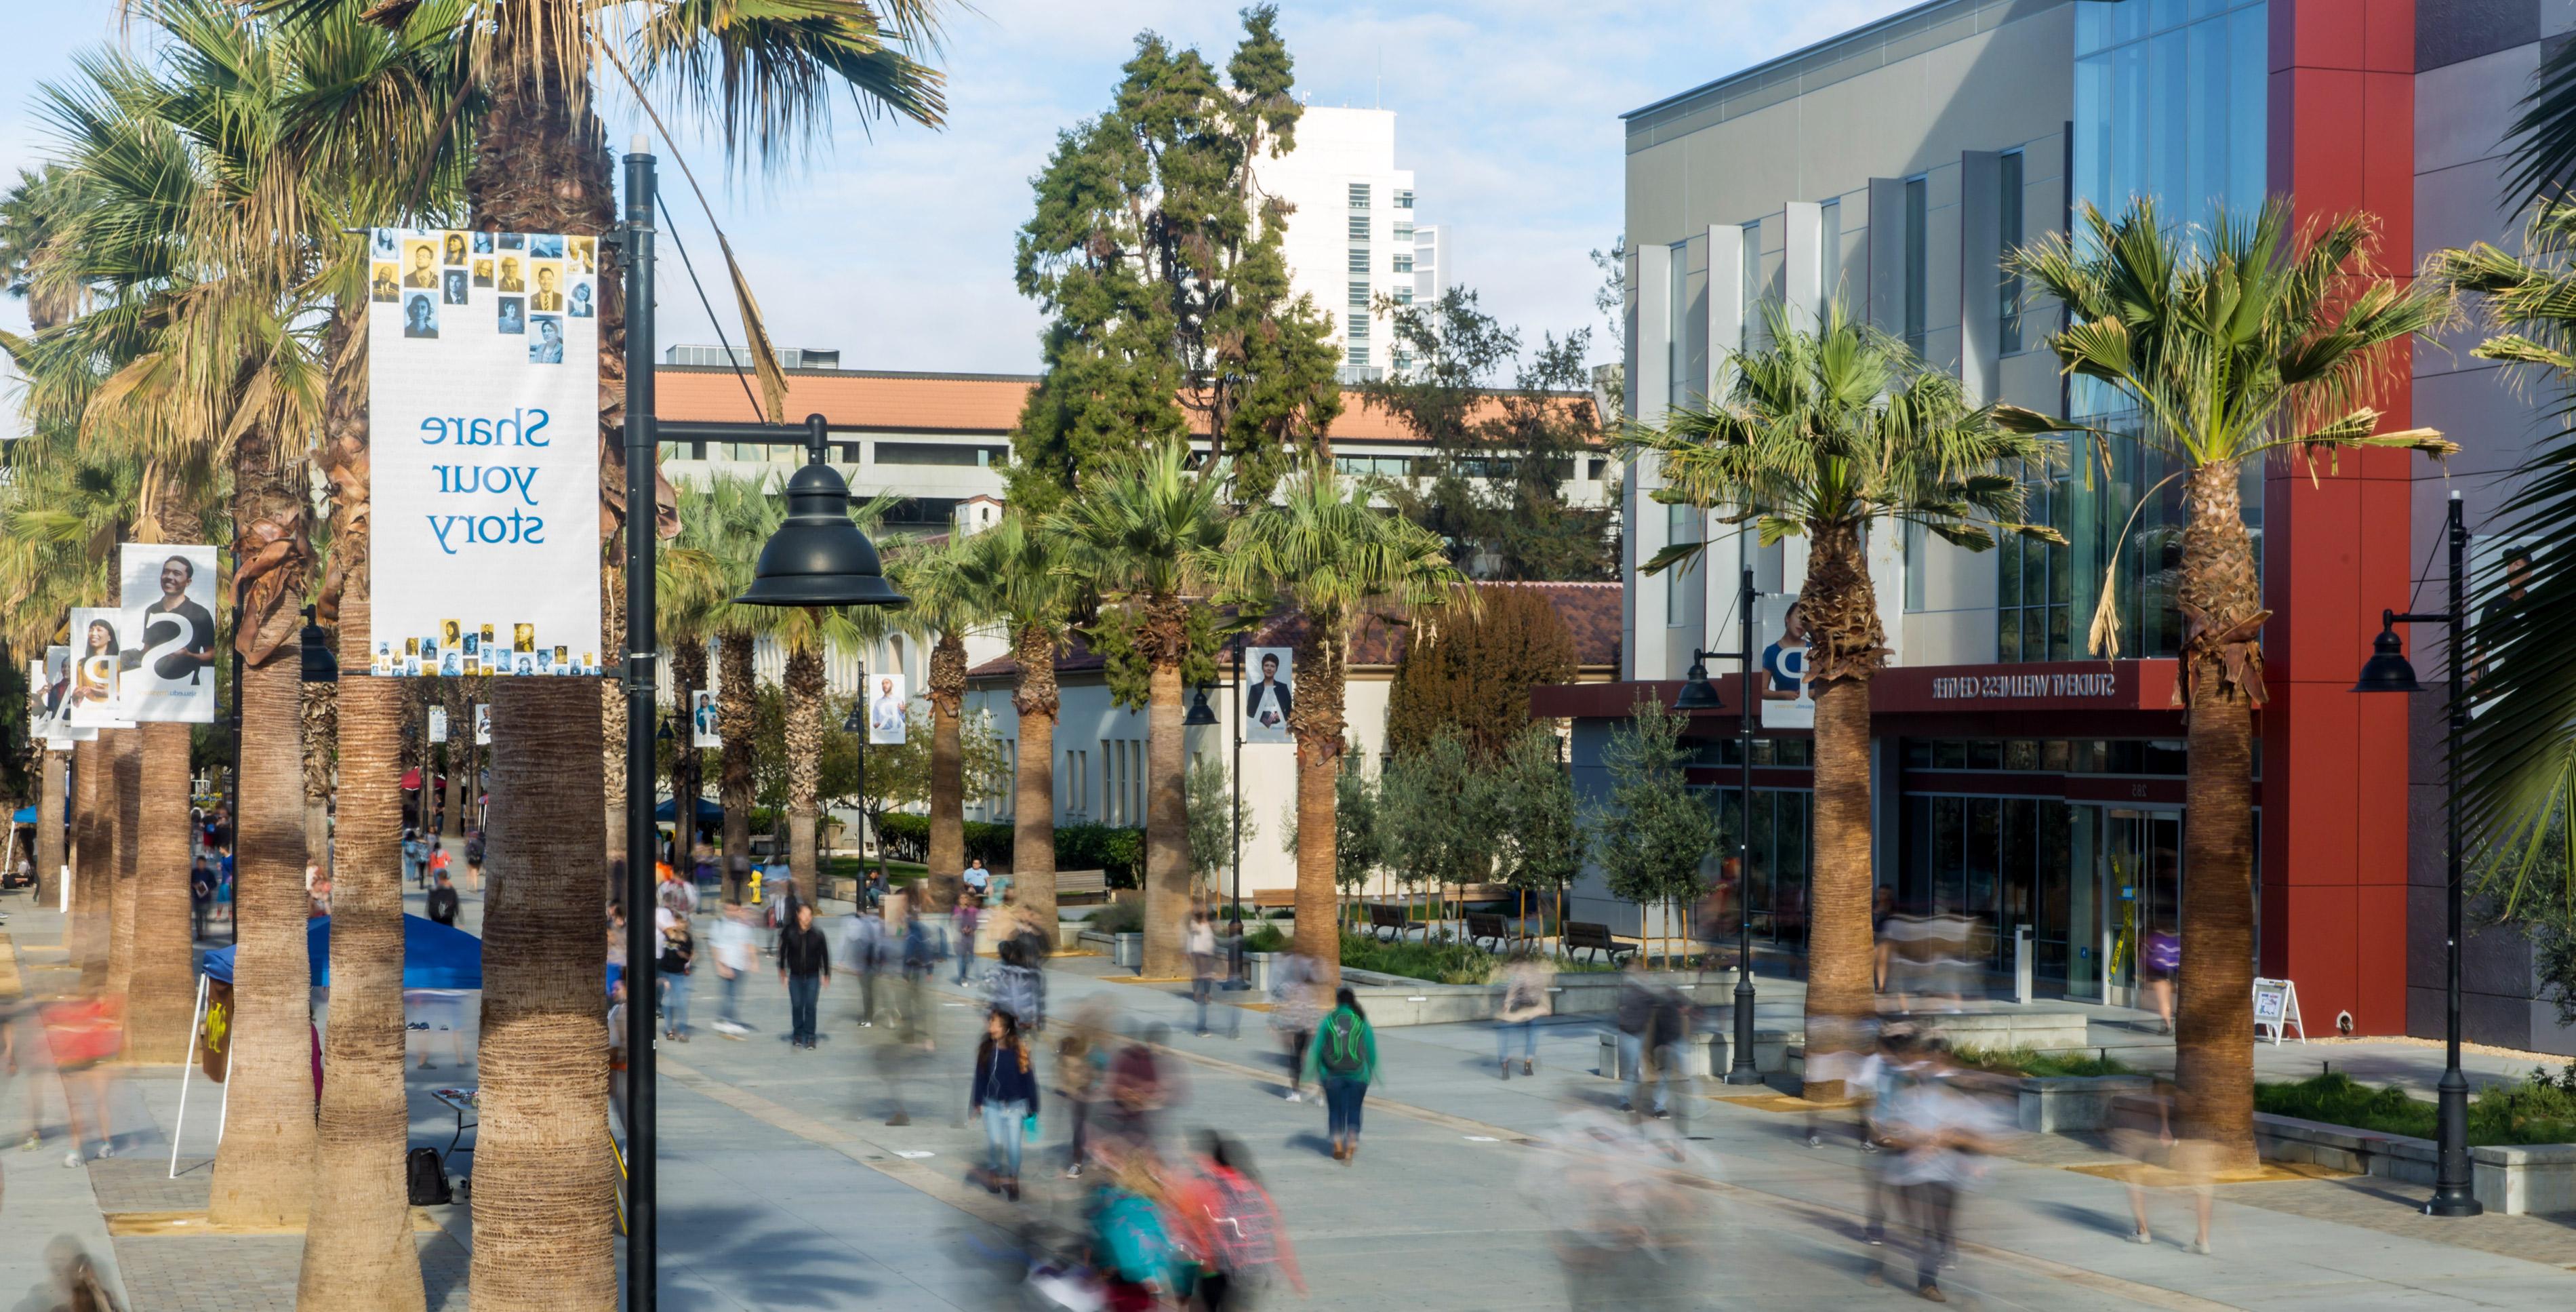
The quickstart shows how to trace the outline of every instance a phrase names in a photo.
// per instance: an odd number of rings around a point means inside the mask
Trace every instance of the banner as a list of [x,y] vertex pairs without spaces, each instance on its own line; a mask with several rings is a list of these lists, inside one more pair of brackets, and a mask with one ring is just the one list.
[[473,743],[477,746],[490,746],[492,741],[490,715],[490,708],[488,704],[478,703],[472,707],[473,727]]
[[1250,648],[1244,653],[1246,686],[1243,697],[1243,741],[1248,744],[1285,744],[1291,741],[1288,728],[1294,655],[1292,647]]
[[447,713],[445,707],[433,706],[428,709],[428,742],[432,744],[442,744],[448,741],[449,729]]
[[71,687],[70,647],[66,645],[48,646],[42,661],[30,661],[30,735],[44,740],[48,750],[67,751],[78,741],[95,741],[98,731],[93,727],[74,727],[68,715]]
[[122,689],[128,652],[126,612],[115,609],[83,607],[70,611],[71,651],[68,703],[69,723],[91,729],[132,727],[134,722],[123,713]]
[[1764,643],[1761,654],[1761,721],[1765,728],[1813,728],[1814,706],[1808,655],[1807,631],[1795,595],[1766,594],[1757,599],[1757,630]]
[[126,608],[122,634],[131,645],[124,658],[122,698],[127,719],[139,722],[213,723],[215,719],[217,636],[216,616],[217,552],[213,546],[175,546],[129,543],[121,545],[120,572]]
[[599,674],[600,670],[598,378],[596,238],[566,235],[378,229],[373,233],[369,332],[373,594],[370,674]]
[[897,673],[872,676],[874,690],[868,701],[868,744],[873,745],[902,745],[906,742],[907,700],[904,675]]
[[712,691],[702,689],[691,692],[691,713],[693,728],[693,747],[701,749],[721,748],[723,744],[720,729],[716,696]]

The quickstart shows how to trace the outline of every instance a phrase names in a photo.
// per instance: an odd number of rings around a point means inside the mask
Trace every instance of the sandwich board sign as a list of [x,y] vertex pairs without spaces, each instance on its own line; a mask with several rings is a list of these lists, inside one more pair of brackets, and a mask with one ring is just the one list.
[[2280,1044],[2288,1028],[2298,1028],[2303,1045],[2305,1037],[2293,982],[2285,979],[2256,978],[2253,985],[2253,998],[2256,1038],[2260,1042],[2267,1028],[2270,1032],[2270,1039],[2276,1046]]

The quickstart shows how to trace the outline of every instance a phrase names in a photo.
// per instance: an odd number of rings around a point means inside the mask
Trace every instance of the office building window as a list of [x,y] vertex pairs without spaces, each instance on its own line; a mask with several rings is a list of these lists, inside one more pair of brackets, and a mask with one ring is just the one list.
[[1740,344],[1749,347],[1761,341],[1762,329],[1759,307],[1763,289],[1761,224],[1757,221],[1742,226],[1740,236],[1741,265]]
[[1903,338],[1909,349],[1919,354],[1923,348],[1928,313],[1927,298],[1928,261],[1927,234],[1928,180],[1917,176],[1904,183],[1903,284]]
[[1347,336],[1355,340],[1367,338],[1370,334],[1371,318],[1363,314],[1352,316],[1347,326]]
[[1345,351],[1346,363],[1353,366],[1366,367],[1370,364],[1369,346],[1363,342],[1354,342],[1347,345]]
[[2004,155],[1999,159],[2000,193],[1998,211],[2003,268],[1999,270],[1998,353],[2010,355],[2023,350],[2022,300],[2023,284],[2020,272],[2011,263],[2011,255],[2024,242],[2024,154],[2018,150]]
[[1368,241],[1371,235],[1370,220],[1366,214],[1353,214],[1348,218],[1347,231],[1349,239],[1356,241]]
[[1398,273],[1409,273],[1414,271],[1414,255],[1409,252],[1400,251],[1393,256],[1392,271]]
[[[1399,455],[1336,455],[1335,460],[1337,471],[1350,476],[1379,476],[1395,478],[1405,477],[1410,473],[1411,458]],[[1404,358],[1399,354],[1396,358],[1400,361]]]
[[1926,606],[1926,578],[1928,571],[1928,531],[1922,524],[1910,521],[1903,524],[1902,550],[1903,588],[1904,592],[1903,609],[1909,612],[1925,610]]
[[1393,224],[1392,238],[1399,242],[1412,242],[1415,238],[1415,229],[1412,223],[1404,221],[1399,221]]
[[1355,309],[1363,309],[1370,304],[1370,284],[1366,281],[1353,281],[1348,284],[1348,304]]
[[1366,210],[1370,208],[1371,184],[1361,183],[1348,184],[1348,207],[1353,210]]
[[[2013,535],[2001,535],[1997,544],[1998,657],[2003,662],[2066,660],[2074,657],[2073,628],[2074,573],[2071,548]],[[2081,495],[2081,479],[2069,484],[2060,471],[2025,467],[2025,517],[2032,523],[2058,525],[2072,498]],[[2146,635],[2129,634],[2123,642],[2133,644]]]
[[1348,253],[1347,273],[1364,274],[1371,272],[1370,253],[1364,248],[1353,248]]
[[874,463],[879,465],[993,467],[1008,465],[1009,446],[880,441],[874,444]]
[[[1705,560],[1705,553],[1683,564],[1665,570],[1667,618],[1667,627],[1687,627],[1699,623],[1699,608],[1697,602]],[[1667,507],[1667,545],[1702,540],[1700,509],[1691,506],[1671,505]]]
[[1667,406],[1686,405],[1697,389],[1691,386],[1688,376],[1688,340],[1687,281],[1688,251],[1686,242],[1677,242],[1669,246],[1667,303],[1668,373]]
[[1414,206],[1414,192],[1410,189],[1398,189],[1393,192],[1393,204],[1396,209],[1411,210]]
[[1841,201],[1837,198],[1821,203],[1820,268],[1820,286],[1824,304],[1829,307],[1842,302],[1844,291],[1842,283]]
[[1415,298],[1415,289],[1409,285],[1398,285],[1393,294],[1393,298],[1398,305],[1409,305],[1413,303]]
[[1401,350],[1394,350],[1390,356],[1390,367],[1399,372],[1409,369],[1412,363],[1412,357],[1407,353]]

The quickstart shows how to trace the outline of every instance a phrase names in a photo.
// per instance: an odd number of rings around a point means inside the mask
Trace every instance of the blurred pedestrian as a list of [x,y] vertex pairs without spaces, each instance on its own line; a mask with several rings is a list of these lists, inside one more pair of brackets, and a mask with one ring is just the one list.
[[1892,945],[1886,931],[1888,922],[1894,914],[1894,897],[1892,888],[1883,884],[1875,887],[1872,899],[1871,921],[1873,941],[1873,991],[1883,995],[1889,990]]
[[979,893],[970,891],[960,895],[952,920],[956,933],[957,964],[955,982],[962,985],[969,981],[976,955],[976,943],[981,911]]
[[1095,1132],[1113,1143],[1118,1154],[1150,1153],[1158,1142],[1158,1129],[1162,1113],[1176,1102],[1173,1076],[1156,1054],[1168,1032],[1160,1025],[1149,1026],[1141,1039],[1123,1044],[1107,1064],[1104,1103],[1095,1111]]
[[830,950],[822,934],[813,927],[813,911],[810,905],[798,904],[794,923],[780,932],[777,950],[781,979],[790,997],[792,1024],[791,1043],[797,1048],[811,1050],[817,1044],[816,1009],[820,989],[829,982]]
[[855,914],[846,918],[844,934],[844,965],[857,979],[860,993],[858,1025],[862,1028],[872,1027],[876,1011],[876,982],[886,949],[885,924],[874,906],[864,906]]
[[1089,1124],[1094,1106],[1105,1091],[1109,1049],[1106,1041],[1107,1003],[1097,998],[1084,1002],[1057,1042],[1057,1075],[1067,1108],[1070,1132],[1066,1178],[1079,1178],[1086,1168]]
[[480,897],[482,891],[483,869],[485,858],[485,842],[479,831],[468,837],[465,847],[469,890]]
[[201,854],[193,860],[190,876],[190,887],[193,939],[205,938],[206,920],[214,898],[214,876],[206,858]]
[[2147,932],[2139,957],[2147,982],[2147,992],[2159,1017],[2161,1034],[2169,1035],[2173,1032],[2174,980],[2179,967],[2180,950],[2178,935],[2160,927]]
[[1292,950],[1272,959],[1269,995],[1272,1006],[1269,1023],[1282,1040],[1290,1081],[1285,1100],[1299,1103],[1309,1046],[1320,1017],[1321,985],[1317,969],[1311,958]]
[[[2204,1256],[2211,1252],[2212,1181],[2218,1154],[2215,1143],[2201,1133],[2191,1098],[2172,1082],[2158,1078],[2150,1091],[2158,1126],[2155,1131],[2123,1127],[2112,1132],[2113,1145],[2138,1164],[2125,1175],[2134,1224],[2131,1241],[2145,1246],[2153,1243],[2146,1186],[2151,1180],[2191,1196],[2196,1234],[2186,1251]],[[2159,1171],[2156,1158],[2164,1159]]]
[[1024,940],[1014,938],[1002,941],[998,946],[998,964],[985,975],[982,994],[988,1008],[1009,1013],[1022,1033],[1033,1036],[1043,1029],[1045,1020],[1045,981],[1042,973],[1027,961]]
[[1333,1157],[1346,1165],[1356,1157],[1362,1126],[1362,1109],[1368,1086],[1376,1076],[1378,1059],[1373,1033],[1352,989],[1345,985],[1336,992],[1336,1007],[1322,1019],[1311,1047],[1312,1063],[1328,1107],[1328,1132],[1333,1144]]
[[75,998],[43,1007],[38,1014],[65,1099],[70,1142],[64,1165],[71,1169],[84,1165],[88,1128],[82,1114],[87,1109],[99,1142],[98,1159],[114,1157],[110,1064],[121,1052],[124,1029],[121,1009],[109,998]]
[[426,869],[427,849],[415,829],[406,827],[403,834],[401,849],[405,878],[423,888],[427,886]]
[[[1622,972],[1615,1002],[1614,1021],[1618,1034],[1619,1062],[1624,1091],[1618,1110],[1642,1116],[1646,1109],[1640,1106],[1640,1094],[1647,1064],[1654,1054],[1653,1036],[1658,1004],[1657,992],[1646,972],[1643,952],[1631,956]],[[1663,1111],[1663,1090],[1658,1086],[1655,1111]]]
[[982,1116],[987,1148],[985,1184],[989,1192],[1003,1193],[1014,1202],[1020,1198],[1019,1177],[1024,1139],[1035,1137],[1039,1103],[1039,1083],[1032,1071],[1031,1057],[1013,1015],[998,1009],[987,1013],[985,1035],[976,1052],[969,1113]]
[[1193,1288],[1200,1307],[1208,1312],[1249,1305],[1250,1298],[1276,1275],[1304,1294],[1306,1287],[1294,1261],[1285,1227],[1270,1195],[1262,1187],[1242,1146],[1211,1129],[1200,1133],[1200,1148],[1190,1174],[1176,1181],[1171,1192],[1171,1210],[1202,1266]]
[[1091,1233],[1091,1265],[1103,1276],[1103,1312],[1142,1312],[1166,1306],[1165,1299],[1177,1296],[1185,1264],[1161,1203],[1163,1188],[1154,1175],[1150,1154],[1127,1154],[1108,1164],[1086,1207]]
[[452,863],[452,856],[444,847],[443,839],[434,837],[429,840],[427,866],[433,882],[450,870]]
[[687,1009],[694,962],[695,942],[687,920],[681,920],[663,929],[657,968],[662,990],[663,1033],[665,1038],[682,1043],[689,1040]]
[[752,1028],[740,1019],[738,1007],[741,984],[755,966],[757,943],[749,909],[738,903],[724,905],[711,932],[711,947],[722,990],[721,1008],[713,1027],[720,1033],[738,1040]]
[[1512,1041],[1517,1033],[1522,1047],[1521,1065],[1524,1076],[1534,1074],[1536,1022],[1550,1013],[1548,990],[1553,974],[1537,960],[1535,952],[1525,946],[1514,949],[1496,978],[1501,994],[1496,1014],[1497,1058],[1502,1079],[1510,1078]]
[[1223,959],[1219,954],[1215,923],[1204,901],[1193,906],[1182,928],[1183,945],[1190,962],[1192,974],[1191,995],[1196,1008],[1195,1035],[1202,1037],[1209,1036],[1208,1011],[1212,992],[1224,973]]
[[459,914],[460,900],[447,871],[442,869],[434,874],[432,888],[426,899],[425,908],[427,918],[440,925],[453,926]]
[[1888,1180],[1902,1195],[1915,1259],[1915,1291],[1928,1301],[1947,1302],[1937,1280],[1940,1269],[1954,1264],[1957,1212],[1961,1197],[1983,1179],[1987,1157],[1999,1151],[2002,1123],[1977,1096],[1962,1087],[1944,1041],[1936,1037],[1918,1044],[1919,1061],[1910,1078],[1900,1085],[1897,1110],[1887,1120],[1888,1139],[1901,1155],[1889,1168]]

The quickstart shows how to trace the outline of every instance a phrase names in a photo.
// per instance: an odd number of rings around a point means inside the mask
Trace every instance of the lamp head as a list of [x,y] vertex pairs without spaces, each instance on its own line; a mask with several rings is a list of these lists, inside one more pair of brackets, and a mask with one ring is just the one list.
[[1682,687],[1673,704],[1673,710],[1681,712],[1711,711],[1723,708],[1720,696],[1708,674],[1704,659],[1707,653],[1695,650]]
[[303,683],[336,683],[338,679],[338,666],[325,632],[318,624],[314,606],[306,606],[301,609],[305,621],[300,633],[300,678]]
[[824,460],[826,423],[818,413],[807,418],[809,462],[788,481],[785,492],[790,514],[761,551],[750,588],[736,601],[749,604],[777,606],[902,606],[909,600],[885,581],[879,552],[849,517],[850,492],[844,478]]
[[1218,723],[1217,717],[1209,703],[1206,688],[1202,686],[1197,689],[1193,703],[1184,718],[1184,725],[1192,727],[1212,726]]
[[2402,640],[2395,634],[2393,617],[2384,612],[2382,632],[2373,640],[2373,653],[2366,663],[2352,691],[2364,693],[2414,693],[2422,690],[2415,671],[2405,655]]

